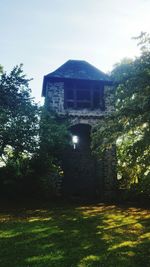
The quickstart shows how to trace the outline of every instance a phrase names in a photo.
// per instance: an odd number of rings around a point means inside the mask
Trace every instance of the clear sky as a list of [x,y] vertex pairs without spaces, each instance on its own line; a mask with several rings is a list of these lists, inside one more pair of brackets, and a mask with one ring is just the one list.
[[113,65],[125,57],[133,57],[138,54],[138,50],[136,46],[136,42],[130,38],[139,35],[141,31],[150,31],[150,0],[0,0],[0,63],[6,71],[10,71],[16,64],[24,63],[24,72],[30,77],[35,79],[29,84],[37,101],[41,101],[41,91],[43,76],[53,71],[69,59],[80,59],[85,60],[94,65],[105,72],[111,71]]

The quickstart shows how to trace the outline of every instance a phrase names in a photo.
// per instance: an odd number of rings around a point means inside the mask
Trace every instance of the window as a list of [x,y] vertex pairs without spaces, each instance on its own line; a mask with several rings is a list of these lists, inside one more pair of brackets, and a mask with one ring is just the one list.
[[86,86],[88,87],[83,86],[83,87],[78,85],[78,86],[75,87],[73,84],[71,89],[69,85],[65,87],[65,108],[75,109],[85,109],[83,108],[90,109],[99,109],[103,110],[105,109],[104,107],[103,88],[101,87],[102,88],[98,87],[92,87]]
[[77,97],[77,101],[90,101],[90,91],[88,90],[77,90],[76,93]]

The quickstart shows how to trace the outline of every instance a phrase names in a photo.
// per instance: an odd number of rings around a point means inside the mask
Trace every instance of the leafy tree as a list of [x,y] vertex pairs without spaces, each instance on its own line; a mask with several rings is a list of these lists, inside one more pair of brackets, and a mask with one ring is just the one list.
[[22,69],[22,65],[16,67],[8,74],[2,72],[0,79],[0,156],[5,162],[6,166],[0,168],[0,187],[3,193],[13,197],[16,195],[31,194],[43,193],[41,195],[50,197],[56,195],[56,184],[58,179],[63,175],[62,168],[62,155],[64,150],[68,144],[68,125],[64,120],[55,114],[50,113],[47,107],[38,108],[31,97],[29,86],[29,81],[23,73]]
[[9,145],[13,150],[14,157],[18,157],[21,153],[26,151],[31,153],[34,152],[37,142],[38,118],[38,107],[33,101],[31,97],[29,86],[29,82],[30,80],[26,78],[24,74],[23,75],[22,65],[13,68],[13,70],[8,74],[4,72],[0,77],[0,155],[1,157],[5,155],[5,150]]
[[38,176],[40,181],[40,185],[46,196],[49,197],[55,196],[58,194],[57,189],[57,183],[59,179],[63,176],[62,164],[63,154],[65,150],[68,146],[69,142],[68,123],[66,119],[60,117],[56,114],[48,110],[48,106],[44,106],[41,111],[40,127],[39,136],[39,151],[35,158],[34,163],[34,168],[36,171],[36,176]]
[[31,178],[33,171],[30,167],[30,159],[31,155],[37,151],[38,143],[39,117],[39,113],[37,105],[33,101],[31,97],[31,92],[29,88],[29,81],[23,73],[22,65],[13,68],[9,75],[1,70],[0,83],[0,158],[5,162],[5,166],[2,167],[2,163],[0,170],[0,183],[1,193],[15,196],[29,190],[31,184],[35,186]]
[[41,152],[44,152],[44,154],[48,153],[49,155],[53,155],[53,157],[55,157],[59,158],[64,150],[68,144],[69,139],[68,128],[68,120],[61,117],[55,113],[48,110],[47,106],[43,106],[41,113],[40,128],[39,137],[40,135],[40,148]]
[[114,81],[114,95],[112,101],[115,101],[115,112],[107,117],[106,120],[99,125],[97,130],[93,135],[93,149],[98,153],[111,146],[117,139],[118,165],[121,181],[128,185],[137,182],[141,185],[143,185],[141,191],[144,190],[144,180],[149,186],[149,195],[150,193],[150,159],[149,155],[150,151],[150,39],[149,35],[145,33],[142,33],[138,38],[141,49],[141,55],[133,60],[124,60],[119,64],[117,64],[112,72],[112,78]]

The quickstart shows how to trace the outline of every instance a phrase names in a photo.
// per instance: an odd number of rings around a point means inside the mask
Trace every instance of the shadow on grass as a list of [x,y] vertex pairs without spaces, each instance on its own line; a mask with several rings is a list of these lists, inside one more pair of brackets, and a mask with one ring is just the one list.
[[146,210],[135,208],[120,208],[115,206],[101,205],[79,206],[73,206],[54,205],[53,207],[36,209],[25,209],[1,212],[0,217],[0,267],[28,267],[32,266],[43,267],[104,267],[133,267],[150,266],[150,213]]

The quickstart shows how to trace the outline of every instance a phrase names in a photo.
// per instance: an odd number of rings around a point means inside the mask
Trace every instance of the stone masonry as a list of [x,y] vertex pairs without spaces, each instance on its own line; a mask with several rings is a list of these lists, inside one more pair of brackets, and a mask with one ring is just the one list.
[[64,82],[48,82],[46,86],[46,96],[45,100],[46,104],[50,110],[56,112],[58,115],[63,116],[69,116],[71,125],[80,124],[78,123],[83,123],[91,125],[92,127],[96,125],[99,121],[99,120],[103,118],[114,110],[114,108],[112,105],[111,96],[111,92],[114,88],[111,86],[104,86],[104,92],[105,110],[103,111],[99,110],[101,109],[89,110],[85,108],[80,110],[70,109],[65,109],[64,106]]

